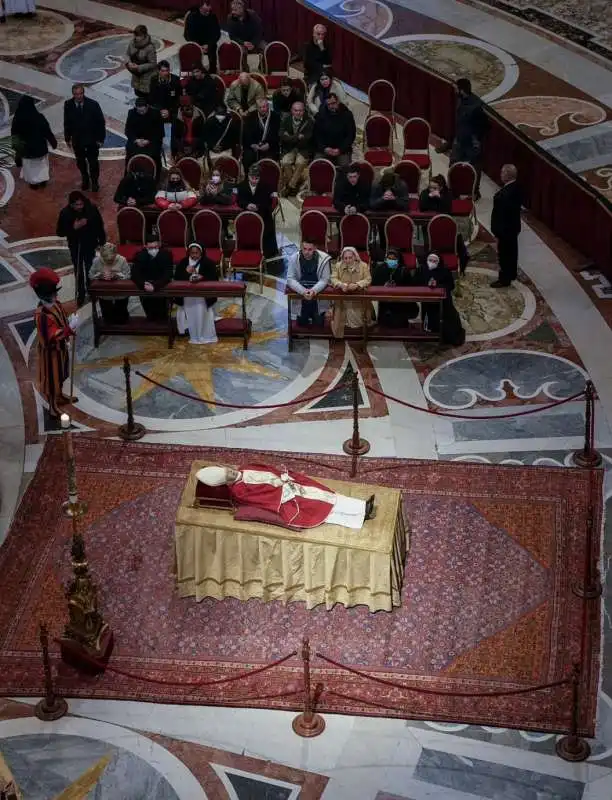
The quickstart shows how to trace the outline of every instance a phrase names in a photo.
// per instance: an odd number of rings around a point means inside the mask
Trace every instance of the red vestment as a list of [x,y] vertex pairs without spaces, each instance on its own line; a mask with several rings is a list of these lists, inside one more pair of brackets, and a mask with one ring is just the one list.
[[[278,469],[265,465],[248,465],[240,468],[241,479],[227,486],[236,505],[256,507],[277,514],[280,520],[288,526],[302,528],[312,528],[323,524],[333,509],[335,494],[328,488],[302,473]],[[251,471],[270,473],[277,479],[274,483],[250,483],[241,476]],[[326,493],[324,497],[301,496],[302,487],[306,490],[311,489],[310,494]],[[292,496],[283,502],[283,494]]]

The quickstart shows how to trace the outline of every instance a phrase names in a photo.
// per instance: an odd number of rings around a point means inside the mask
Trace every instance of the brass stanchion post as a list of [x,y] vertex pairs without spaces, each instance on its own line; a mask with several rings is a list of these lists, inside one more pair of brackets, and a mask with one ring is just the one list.
[[35,714],[37,718],[43,721],[53,721],[59,719],[67,713],[68,707],[66,700],[56,695],[54,691],[49,656],[49,647],[48,628],[42,623],[40,623],[39,632],[39,636],[41,647],[44,673],[45,697],[36,704],[35,709]]
[[74,453],[71,426],[71,420],[68,414],[62,413],[60,419],[64,444],[66,462],[68,477],[68,500],[62,504],[63,512],[69,517],[79,517],[86,513],[88,507],[86,502],[78,498],[76,478],[76,465]]
[[593,381],[587,380],[585,388],[585,438],[583,450],[576,451],[573,455],[573,460],[576,466],[584,468],[595,468],[601,466],[602,462],[602,456],[595,448],[594,442],[595,402],[595,393]]
[[313,695],[311,688],[310,663],[310,653],[309,640],[304,637],[302,647],[302,657],[304,669],[304,711],[294,718],[292,725],[294,732],[298,735],[305,738],[310,738],[315,737],[321,734],[325,728],[325,719],[315,711],[317,700],[321,693],[322,689],[322,684],[318,684]]
[[134,419],[131,386],[131,367],[129,359],[125,355],[123,366],[123,371],[125,376],[126,392],[126,400],[127,422],[119,427],[118,432],[119,436],[125,441],[136,441],[142,438],[146,432],[146,428],[140,423],[136,423]]
[[590,746],[586,740],[578,736],[579,702],[579,686],[581,669],[579,665],[575,664],[573,669],[572,680],[572,713],[570,734],[563,737],[556,743],[556,752],[562,759],[572,762],[578,762],[586,760],[589,756],[591,752]]
[[594,519],[593,494],[592,481],[593,476],[591,472],[589,484],[589,502],[587,515],[585,544],[586,558],[583,581],[582,583],[576,581],[572,586],[572,590],[574,594],[587,600],[594,599],[601,596],[603,592],[603,588],[599,573],[598,565],[593,563],[593,539]]
[[[359,382],[358,373],[354,371],[352,377],[353,411],[353,433],[351,438],[346,440],[343,444],[343,449],[346,454],[355,456],[364,455],[370,450],[370,444],[367,440],[360,437],[359,426]],[[356,464],[354,460],[352,473],[354,477],[356,470]]]

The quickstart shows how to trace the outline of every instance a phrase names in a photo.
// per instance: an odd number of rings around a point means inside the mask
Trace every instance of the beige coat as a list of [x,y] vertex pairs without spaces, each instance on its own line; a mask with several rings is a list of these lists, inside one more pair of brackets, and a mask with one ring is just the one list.
[[[372,305],[360,299],[351,300],[338,299],[333,302],[331,325],[332,332],[335,338],[339,339],[343,338],[345,327],[354,328],[362,327],[364,322],[364,309],[367,324],[371,324],[372,318]],[[361,290],[371,285],[371,275],[369,267],[366,263],[360,261],[352,268],[346,267],[342,261],[338,261],[332,266],[331,286],[339,288],[346,284],[356,284]],[[349,299],[350,294],[346,293]]]
[[147,36],[142,46],[138,47],[133,38],[127,49],[127,62],[131,61],[137,65],[136,72],[131,73],[131,82],[132,88],[136,91],[147,93],[149,92],[151,79],[157,67],[157,57],[155,47],[149,35]]
[[[232,110],[240,112],[241,108],[241,86],[238,79],[232,83],[227,91],[226,98],[226,105]],[[251,79],[248,89],[247,102],[248,100],[248,112],[252,111],[256,109],[256,102],[258,98],[265,96],[263,87],[258,81]]]
[[[126,280],[130,279],[130,268],[126,259],[117,253],[114,260],[111,264],[107,264],[101,259],[100,255],[96,255],[90,268],[89,275],[89,280],[98,280],[103,278],[106,272],[110,272],[113,277],[118,280]],[[117,297],[102,297],[101,299],[115,300]]]

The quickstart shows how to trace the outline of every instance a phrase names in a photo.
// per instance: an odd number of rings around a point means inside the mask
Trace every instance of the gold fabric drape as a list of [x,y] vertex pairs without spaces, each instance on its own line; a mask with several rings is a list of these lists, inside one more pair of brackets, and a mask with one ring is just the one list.
[[329,610],[336,602],[346,606],[367,605],[371,611],[390,610],[400,604],[407,540],[401,509],[401,494],[398,490],[326,479],[325,484],[335,492],[366,499],[372,494],[376,495],[376,519],[366,521],[362,530],[352,530],[338,525],[324,525],[299,532],[261,523],[234,521],[232,511],[194,507],[196,479],[194,473],[208,464],[196,461],[193,466],[177,512],[175,532],[177,579],[180,597],[194,596],[199,601],[207,597],[219,598],[234,597],[244,600],[255,597],[267,601],[279,599],[284,602],[303,601],[309,609],[323,603]]

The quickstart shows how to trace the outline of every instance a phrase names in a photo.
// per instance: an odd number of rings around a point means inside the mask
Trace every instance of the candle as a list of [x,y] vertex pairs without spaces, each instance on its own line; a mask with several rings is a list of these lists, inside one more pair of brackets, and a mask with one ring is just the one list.
[[70,427],[71,423],[70,416],[63,412],[60,417],[60,421],[63,434],[66,458],[67,462],[74,460],[72,433]]
[[64,413],[62,413],[60,417],[60,420],[62,429],[66,429],[66,430],[70,428],[70,418],[68,414]]

